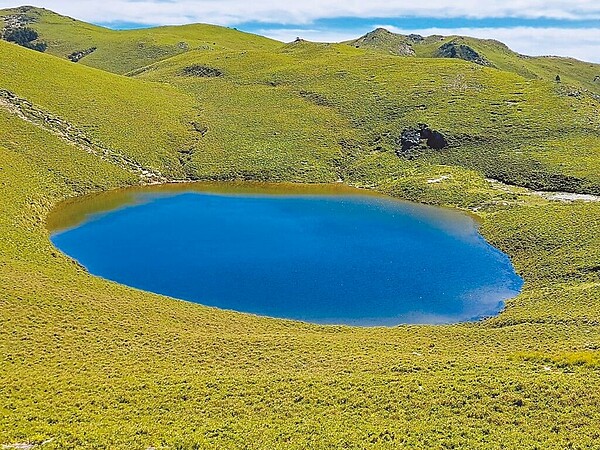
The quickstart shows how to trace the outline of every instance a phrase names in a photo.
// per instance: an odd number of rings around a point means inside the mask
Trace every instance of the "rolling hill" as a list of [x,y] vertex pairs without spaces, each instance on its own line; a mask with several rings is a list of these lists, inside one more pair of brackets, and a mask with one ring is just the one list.
[[6,24],[34,29],[39,35],[39,41],[46,43],[48,53],[107,71],[123,74],[149,64],[193,49],[209,52],[217,50],[272,49],[278,47],[280,43],[264,37],[248,34],[243,34],[232,29],[203,24],[174,27],[168,26],[150,29],[117,31],[79,21],[44,9],[28,6],[0,11],[0,20]]
[[[495,42],[456,37],[444,39],[474,49],[486,65],[438,54],[442,39],[393,36],[337,45],[299,41],[287,44],[221,27],[196,25],[116,32],[27,6],[0,12],[5,24],[21,14],[38,35],[30,44],[46,43],[44,52],[0,40],[0,444],[12,448],[207,448],[593,448],[597,445],[600,395],[600,202],[556,201],[546,191],[600,195],[600,101],[589,78],[599,66],[565,59],[521,57]],[[463,209],[477,216],[486,239],[509,255],[526,286],[498,317],[467,324],[378,328],[314,325],[220,310],[148,293],[96,278],[52,246],[45,224],[48,213],[68,198],[127,186],[195,180],[344,183],[419,202]],[[414,53],[399,56],[391,49],[409,45]],[[68,56],[95,47],[74,63]]]
[[424,37],[419,35],[404,35],[393,33],[381,27],[357,39],[345,43],[357,48],[364,48],[400,56],[412,56],[424,58],[458,58],[477,64],[515,73],[528,79],[536,79],[550,81],[555,81],[557,74],[562,81],[579,87],[600,94],[600,65],[577,60],[572,58],[549,56],[527,56],[515,52],[499,41],[460,36],[441,36],[437,35]]

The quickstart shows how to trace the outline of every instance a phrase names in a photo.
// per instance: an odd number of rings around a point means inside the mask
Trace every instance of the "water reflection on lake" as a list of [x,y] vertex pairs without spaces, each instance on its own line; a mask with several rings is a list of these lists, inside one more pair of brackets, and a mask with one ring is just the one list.
[[310,185],[235,184],[198,184],[129,189],[89,196],[62,205],[48,219],[52,242],[65,253],[76,259],[93,274],[134,287],[211,306],[269,316],[321,323],[364,325],[394,325],[402,323],[443,323],[473,320],[498,313],[505,300],[518,294],[523,282],[515,273],[507,256],[487,243],[478,232],[474,218],[457,211],[415,204],[336,185]]

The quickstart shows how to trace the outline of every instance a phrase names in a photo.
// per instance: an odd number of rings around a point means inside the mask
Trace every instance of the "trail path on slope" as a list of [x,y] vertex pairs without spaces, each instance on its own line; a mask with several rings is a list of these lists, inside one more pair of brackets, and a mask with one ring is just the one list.
[[541,197],[547,200],[566,202],[580,201],[587,202],[600,202],[600,196],[590,194],[586,194],[567,192],[536,191],[521,186],[511,185],[507,184],[495,179],[487,178],[486,180],[495,188],[507,192],[524,195],[533,195]]
[[0,106],[12,114],[58,137],[69,144],[122,168],[139,176],[142,183],[147,184],[154,184],[170,181],[167,177],[163,176],[158,170],[147,168],[132,159],[113,149],[96,144],[80,130],[72,124],[36,106],[27,100],[18,96],[7,90],[0,89]]

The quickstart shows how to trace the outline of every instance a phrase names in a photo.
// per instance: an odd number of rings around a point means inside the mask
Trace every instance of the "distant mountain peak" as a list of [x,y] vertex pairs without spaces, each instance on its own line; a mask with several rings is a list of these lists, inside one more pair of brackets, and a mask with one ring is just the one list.
[[385,50],[392,54],[402,56],[414,56],[415,53],[411,45],[412,41],[406,36],[394,33],[384,28],[379,27],[355,40],[348,43],[357,48],[368,48],[381,50]]
[[378,27],[371,31],[372,32],[367,33],[367,35],[371,34],[395,34],[385,28],[381,27]]
[[[447,41],[445,37],[437,35],[426,37],[416,34],[411,34],[405,35],[392,32],[382,27],[378,27],[355,40],[346,43],[357,48],[368,48],[383,51],[400,56],[416,56],[418,50],[424,46],[428,47],[426,57],[447,58],[453,58],[460,59],[480,65],[491,67],[495,66],[485,56],[469,45],[469,41],[465,38],[461,36],[454,37]],[[495,44],[507,50],[509,49],[501,42],[491,41],[481,41]],[[422,56],[424,52],[420,51],[419,56]]]

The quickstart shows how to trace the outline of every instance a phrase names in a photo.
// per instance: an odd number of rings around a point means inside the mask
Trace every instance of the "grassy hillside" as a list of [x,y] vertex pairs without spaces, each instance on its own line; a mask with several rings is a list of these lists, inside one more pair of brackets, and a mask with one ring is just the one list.
[[[571,58],[548,56],[528,56],[516,53],[510,49],[504,44],[495,40],[490,40],[459,36],[441,36],[437,35],[425,37],[414,35],[404,35],[392,33],[384,29],[379,28],[358,39],[346,43],[357,48],[365,48],[389,54],[427,58],[446,57],[453,57],[515,73],[528,79],[537,79],[547,81],[555,81],[558,74],[562,82],[600,94],[600,64],[589,63]],[[456,47],[458,55],[451,56],[448,50],[444,51],[444,46]],[[461,52],[459,47],[467,48],[466,52]],[[475,54],[468,52],[473,50]]]
[[[275,50],[284,44],[261,36],[240,32],[234,29],[204,24],[197,24],[181,26],[168,26],[146,29],[117,31],[93,25],[40,8],[28,7],[0,10],[0,26],[4,25],[7,17],[15,17],[39,33],[38,41],[46,43],[48,53],[64,58],[75,57],[79,63],[115,73],[124,74],[168,58],[193,50],[209,53],[227,50]],[[379,28],[366,35],[345,43],[354,47],[368,49],[395,55],[431,58],[440,57],[440,47],[449,43],[467,46],[475,51],[491,66],[520,75],[526,78],[553,81],[558,74],[563,82],[600,94],[600,65],[562,57],[538,56],[527,56],[516,53],[498,41],[458,36],[435,36],[401,35]]]
[[200,24],[175,27],[166,26],[157,28],[119,31],[112,30],[82,22],[41,8],[22,7],[11,9],[0,10],[0,19],[12,16],[19,16],[33,29],[39,33],[39,39],[48,45],[46,52],[66,59],[71,55],[88,50],[95,49],[88,55],[82,56],[78,63],[117,73],[123,74],[152,63],[191,50],[198,50],[209,52],[227,49],[235,50],[248,49],[274,49],[282,44],[260,36],[253,35],[222,27]]
[[[275,52],[190,52],[148,67],[135,76],[143,79],[166,82],[194,95],[197,101],[206,105],[205,122],[215,122],[215,126],[226,127],[225,123],[269,133],[262,137],[246,132],[240,135],[224,128],[207,133],[205,140],[216,147],[222,145],[232,151],[257,145],[260,139],[290,142],[288,131],[297,135],[305,123],[292,114],[307,109],[301,116],[312,119],[318,113],[339,119],[318,119],[317,124],[330,124],[335,132],[340,153],[338,175],[343,179],[368,186],[389,178],[392,166],[400,172],[419,163],[459,166],[484,172],[486,176],[537,189],[600,193],[600,120],[597,113],[600,102],[588,93],[572,96],[569,89],[551,82],[525,79],[517,75],[452,59],[399,58],[367,52],[342,45],[297,42]],[[425,123],[444,134],[450,147],[442,152],[423,151],[415,160],[396,156],[402,131],[419,123]],[[188,66],[212,67],[224,72],[221,77],[191,77],[182,75]],[[219,109],[240,112],[233,122],[228,115],[218,115]],[[277,104],[293,98],[298,105],[278,109]],[[352,137],[344,131],[344,124],[353,131]],[[204,158],[207,153],[199,153],[191,159]],[[264,121],[260,127],[254,126],[257,120]],[[561,121],[555,120],[560,110]],[[383,170],[373,169],[378,164]]]
[[[598,193],[600,156],[598,101],[586,91],[574,96],[568,83],[539,80],[454,59],[404,58],[349,46],[303,43],[267,48],[248,43],[246,35],[215,27],[216,38],[231,39],[226,49],[190,51],[146,66],[129,78],[92,68],[79,64],[0,41],[0,445],[40,444],[38,448],[228,448],[455,448],[584,449],[597,447],[600,410],[600,202],[552,202],[522,186]],[[223,311],[135,290],[91,276],[52,246],[44,223],[48,212],[66,198],[111,188],[183,179],[345,182],[417,201],[469,209],[480,217],[485,238],[509,254],[526,283],[523,291],[498,317],[472,324],[378,328],[319,326]],[[444,134],[450,146],[437,150],[422,146],[408,155],[398,150],[402,131],[421,122]],[[521,187],[487,182],[485,176],[498,177]]]

